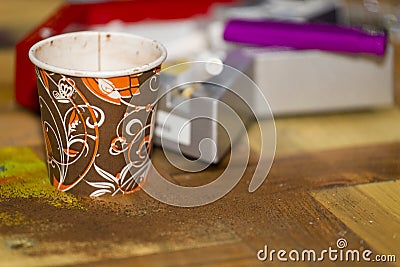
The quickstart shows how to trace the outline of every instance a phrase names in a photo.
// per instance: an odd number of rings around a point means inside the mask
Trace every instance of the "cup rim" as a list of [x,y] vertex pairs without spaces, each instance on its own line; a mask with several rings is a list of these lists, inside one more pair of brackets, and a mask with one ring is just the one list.
[[[77,32],[72,32],[55,35],[48,38],[42,40],[34,44],[30,49],[28,54],[30,59],[33,64],[39,68],[56,73],[61,74],[78,77],[85,77],[106,78],[124,76],[140,73],[153,69],[158,66],[162,64],[165,60],[167,56],[167,51],[164,45],[157,41],[152,39],[129,33],[120,32],[102,31],[81,31]],[[127,37],[154,43],[161,52],[161,55],[156,59],[146,64],[139,66],[118,70],[102,71],[98,71],[76,70],[60,67],[54,66],[46,63],[40,60],[36,57],[35,53],[37,49],[45,44],[54,40],[61,39],[71,35],[75,36],[78,35],[98,35],[100,34],[105,35],[109,34]]]

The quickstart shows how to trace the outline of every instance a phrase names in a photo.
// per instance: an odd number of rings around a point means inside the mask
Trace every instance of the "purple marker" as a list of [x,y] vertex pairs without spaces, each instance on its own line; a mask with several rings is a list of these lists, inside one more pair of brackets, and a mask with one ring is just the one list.
[[235,19],[227,22],[224,32],[224,39],[228,41],[259,46],[280,46],[289,47],[297,49],[316,49],[330,51],[352,53],[365,53],[374,54],[380,56],[384,55],[385,51],[387,38],[384,33],[367,33],[357,28],[351,28],[342,26],[325,24],[298,23],[273,21],[267,20],[247,20]]

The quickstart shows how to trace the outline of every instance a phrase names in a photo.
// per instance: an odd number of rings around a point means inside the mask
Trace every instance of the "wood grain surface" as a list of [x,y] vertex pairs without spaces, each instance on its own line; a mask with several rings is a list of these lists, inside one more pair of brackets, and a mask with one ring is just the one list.
[[314,197],[339,219],[343,222],[366,242],[373,245],[377,252],[389,254],[399,250],[400,246],[400,238],[398,237],[400,230],[400,180],[392,181],[354,186],[345,188],[336,188],[319,191],[314,194]]
[[[16,240],[32,241],[33,246],[4,246],[1,253],[11,262],[12,256],[20,255],[14,259],[13,266],[22,266],[36,258],[34,266],[79,264],[76,266],[92,266],[94,261],[99,266],[209,266],[251,266],[259,264],[255,254],[266,245],[275,249],[313,249],[318,251],[334,245],[338,238],[345,238],[351,249],[369,249],[377,253],[398,254],[398,242],[397,235],[399,228],[397,182],[392,181],[400,176],[400,143],[316,152],[287,156],[277,157],[269,176],[263,186],[252,195],[246,190],[255,166],[250,165],[241,181],[233,191],[219,201],[203,207],[193,208],[176,208],[158,202],[141,191],[128,197],[94,200],[80,199],[86,210],[55,208],[36,199],[1,201],[0,210],[23,214],[30,221],[23,224],[1,225],[0,234],[4,245]],[[170,168],[159,150],[155,157],[164,173]],[[172,169],[171,176],[182,185],[190,185],[182,178],[187,174],[178,174]],[[192,175],[192,180],[209,180],[209,172]],[[326,264],[339,264],[326,261]]]

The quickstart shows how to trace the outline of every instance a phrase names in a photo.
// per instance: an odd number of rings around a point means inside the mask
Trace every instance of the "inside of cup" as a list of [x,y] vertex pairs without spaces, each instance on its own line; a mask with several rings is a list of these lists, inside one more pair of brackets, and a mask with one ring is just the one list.
[[136,68],[142,71],[153,68],[161,63],[165,57],[165,52],[161,46],[155,41],[145,38],[129,34],[100,32],[77,32],[52,37],[37,44],[30,50],[30,56],[35,65],[46,69],[55,68],[54,72],[74,72],[78,75],[85,75],[85,72],[99,72],[131,70]]

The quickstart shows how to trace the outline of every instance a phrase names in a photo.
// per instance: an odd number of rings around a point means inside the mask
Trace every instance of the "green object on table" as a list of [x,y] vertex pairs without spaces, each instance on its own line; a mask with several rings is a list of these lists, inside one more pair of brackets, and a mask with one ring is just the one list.
[[77,198],[69,194],[57,190],[50,184],[45,163],[39,159],[35,153],[30,148],[22,147],[7,147],[5,148],[0,148],[0,202],[9,200],[7,199],[20,198],[27,199],[34,198],[35,200],[42,201],[56,207],[65,208],[75,208],[84,209],[83,205],[79,202]]

